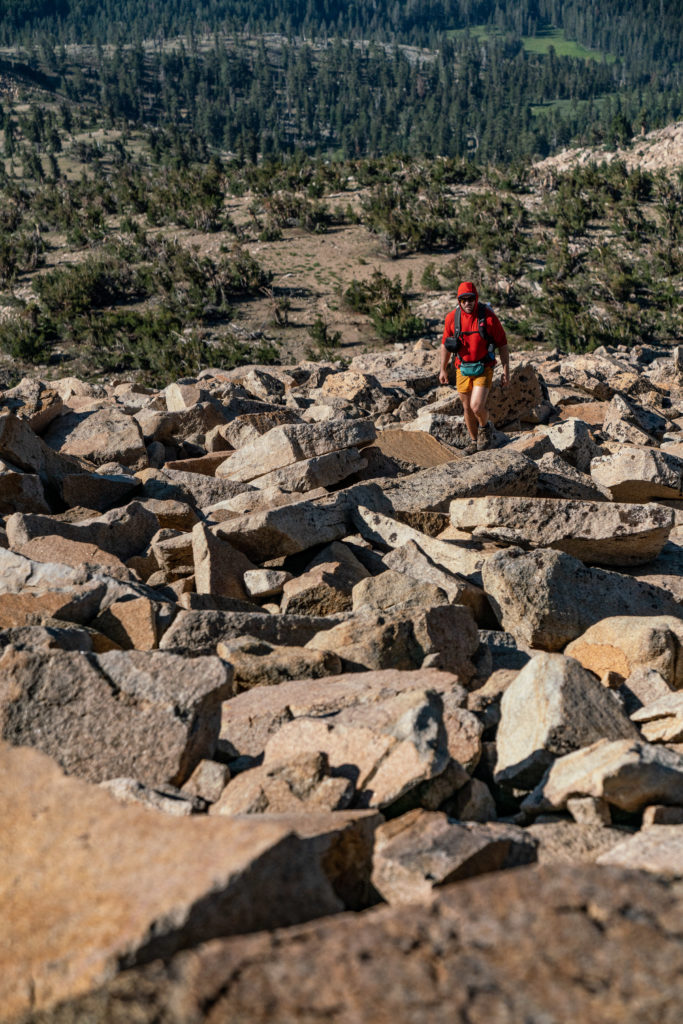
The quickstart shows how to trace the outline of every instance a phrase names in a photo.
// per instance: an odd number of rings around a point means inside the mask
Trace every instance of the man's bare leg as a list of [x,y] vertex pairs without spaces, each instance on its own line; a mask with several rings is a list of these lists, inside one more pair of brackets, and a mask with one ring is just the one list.
[[[489,418],[487,407],[487,401],[490,388],[479,386],[474,386],[471,395],[467,396],[468,400],[469,410],[473,416],[478,426],[484,427],[487,423]],[[467,421],[467,414],[465,414],[465,418],[468,428],[474,439],[477,437],[478,430],[473,434],[468,422]]]
[[478,433],[479,421],[471,406],[471,393],[460,393],[460,397],[463,405],[463,412],[465,423],[472,440],[476,442]]

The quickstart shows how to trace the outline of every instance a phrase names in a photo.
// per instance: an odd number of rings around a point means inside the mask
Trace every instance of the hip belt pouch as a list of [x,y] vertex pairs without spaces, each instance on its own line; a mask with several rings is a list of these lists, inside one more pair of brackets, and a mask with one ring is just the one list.
[[486,370],[487,365],[485,361],[481,360],[474,362],[465,362],[461,361],[459,369],[464,376],[471,377],[476,377],[483,376]]

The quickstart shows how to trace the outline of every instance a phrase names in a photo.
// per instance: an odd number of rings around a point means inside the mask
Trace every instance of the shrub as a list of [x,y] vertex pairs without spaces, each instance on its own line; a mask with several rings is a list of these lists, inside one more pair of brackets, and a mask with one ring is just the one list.
[[339,346],[342,340],[342,334],[338,331],[331,333],[329,326],[319,315],[311,326],[307,327],[307,332],[314,342],[314,346],[309,349],[307,353],[308,358],[329,358]]
[[344,294],[344,300],[351,309],[369,316],[377,333],[385,340],[395,342],[410,340],[424,332],[427,326],[423,319],[411,313],[400,279],[396,277],[393,281],[379,271],[375,271],[369,282],[360,282],[354,279]]
[[15,314],[0,322],[0,349],[15,359],[33,363],[43,363],[48,357],[52,346],[59,336],[57,328],[51,318],[43,314],[36,305],[32,305],[19,314]]

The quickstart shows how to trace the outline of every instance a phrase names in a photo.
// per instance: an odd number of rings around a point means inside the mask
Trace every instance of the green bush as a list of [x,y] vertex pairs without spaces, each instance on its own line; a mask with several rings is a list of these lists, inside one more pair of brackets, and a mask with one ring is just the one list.
[[315,344],[307,351],[308,358],[315,359],[329,359],[335,354],[335,350],[340,346],[342,339],[342,334],[338,331],[331,333],[329,326],[319,315],[311,326],[306,327],[307,332]]
[[161,307],[143,311],[131,310],[115,310],[92,316],[79,325],[79,334],[88,351],[93,367],[102,372],[117,372],[138,371],[141,377],[149,383],[160,385],[183,376],[196,376],[201,370],[211,366],[219,366],[226,369],[249,362],[270,363],[277,361],[277,352],[272,344],[265,342],[255,346],[230,339],[212,339],[196,328],[184,326],[182,319],[176,311]]
[[31,363],[41,363],[47,360],[52,346],[59,337],[58,329],[51,318],[42,313],[35,304],[25,310],[0,321],[0,349],[15,359]]
[[396,277],[393,281],[379,271],[375,271],[370,281],[362,282],[354,279],[344,294],[344,300],[351,309],[369,316],[375,329],[382,339],[393,342],[407,341],[420,335],[427,329],[427,324],[423,319],[411,313],[400,279]]
[[433,291],[441,290],[442,286],[441,282],[434,264],[427,264],[425,267],[421,276],[421,283],[422,287],[428,290]]

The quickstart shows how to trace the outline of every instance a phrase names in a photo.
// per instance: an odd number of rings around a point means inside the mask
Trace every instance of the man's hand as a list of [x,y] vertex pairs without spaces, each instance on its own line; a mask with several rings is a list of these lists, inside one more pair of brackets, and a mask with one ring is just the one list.
[[508,346],[507,345],[499,347],[499,354],[501,362],[502,374],[502,386],[505,387],[509,386],[510,382],[510,363]]
[[445,385],[449,385],[449,380],[447,370],[441,369],[439,376],[439,380],[440,384]]

